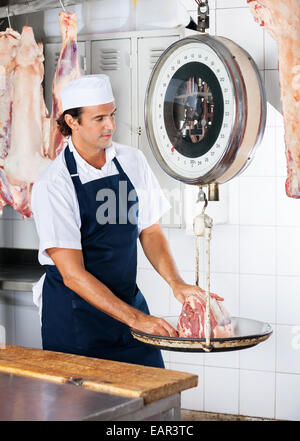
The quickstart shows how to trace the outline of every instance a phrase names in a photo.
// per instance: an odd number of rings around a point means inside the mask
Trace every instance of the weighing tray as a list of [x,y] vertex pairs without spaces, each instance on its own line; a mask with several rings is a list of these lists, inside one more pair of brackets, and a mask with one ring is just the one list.
[[[210,338],[211,346],[208,351],[205,338],[190,338],[166,337],[148,334],[132,329],[131,332],[134,338],[152,346],[155,346],[165,350],[189,352],[217,352],[239,350],[252,347],[264,341],[269,338],[273,331],[270,325],[266,323],[250,319],[237,317],[232,317],[232,324],[234,331],[234,337],[224,338]],[[162,317],[176,329],[179,316]]]

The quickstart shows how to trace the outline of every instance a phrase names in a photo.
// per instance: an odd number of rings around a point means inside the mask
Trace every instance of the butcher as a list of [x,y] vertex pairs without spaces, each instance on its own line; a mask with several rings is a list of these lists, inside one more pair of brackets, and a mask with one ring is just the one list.
[[[105,75],[86,75],[69,82],[61,91],[62,114],[57,121],[61,133],[68,138],[68,144],[37,180],[33,187],[31,204],[39,240],[39,260],[47,272],[34,287],[34,302],[40,307],[43,349],[156,367],[165,367],[160,350],[133,339],[130,332],[130,327],[143,332],[163,336],[177,336],[177,331],[164,319],[150,315],[146,300],[136,284],[137,266],[137,239],[139,239],[145,255],[159,274],[169,284],[177,301],[184,303],[185,298],[195,292],[203,295],[203,290],[196,286],[186,284],[179,274],[158,219],[171,208],[142,152],[138,149],[114,142],[112,137],[116,127],[115,116],[117,109],[109,78]],[[153,291],[153,295],[160,297],[161,293]]]

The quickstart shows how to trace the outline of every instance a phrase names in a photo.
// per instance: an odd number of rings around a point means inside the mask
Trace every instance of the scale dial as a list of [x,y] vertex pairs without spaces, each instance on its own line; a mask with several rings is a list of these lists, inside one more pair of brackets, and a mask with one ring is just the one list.
[[169,47],[162,55],[155,66],[148,85],[145,104],[145,115],[147,135],[154,155],[164,171],[174,178],[189,184],[208,184],[214,182],[225,182],[240,172],[249,164],[254,148],[259,142],[264,131],[266,116],[266,102],[263,85],[257,68],[250,55],[230,40],[201,34],[180,40]]

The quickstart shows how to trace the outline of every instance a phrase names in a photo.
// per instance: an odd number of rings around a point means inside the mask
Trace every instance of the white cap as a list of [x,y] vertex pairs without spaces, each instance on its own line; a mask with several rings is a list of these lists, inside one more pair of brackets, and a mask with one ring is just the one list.
[[114,98],[109,77],[103,74],[97,75],[86,75],[69,82],[62,90],[60,95],[62,104],[63,111],[75,108],[98,105],[109,103],[114,101]]

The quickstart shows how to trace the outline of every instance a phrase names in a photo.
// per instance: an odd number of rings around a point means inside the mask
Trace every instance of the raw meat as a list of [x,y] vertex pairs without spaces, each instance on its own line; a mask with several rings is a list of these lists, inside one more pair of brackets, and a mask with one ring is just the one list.
[[279,74],[285,131],[285,141],[286,149],[287,169],[286,192],[287,196],[294,198],[300,198],[300,4],[299,0],[287,0],[283,1],[265,0],[247,0],[256,21],[268,31],[273,38],[277,41],[279,52]]
[[19,33],[9,28],[4,32],[0,32],[0,166],[3,166],[5,157],[7,156],[10,145],[11,128],[12,91],[13,87],[12,84],[15,66],[16,49],[20,41],[21,37]]
[[62,113],[60,94],[61,89],[70,81],[81,75],[77,51],[77,27],[75,13],[63,11],[59,14],[62,39],[62,47],[53,84],[53,105],[51,119],[44,101],[42,84],[44,73],[44,66],[43,45],[35,42],[32,27],[24,26],[21,36],[10,29],[0,33],[0,179],[0,213],[5,205],[10,205],[25,217],[31,217],[30,199],[32,185],[42,172],[61,151],[65,145],[66,141],[57,128],[56,120]]
[[[191,338],[205,338],[205,318],[206,302],[205,295],[191,294],[184,302],[180,316],[178,320],[177,329],[180,337]],[[210,310],[211,338],[222,338],[234,336],[234,331],[231,323],[231,319],[229,314],[221,302],[212,297],[210,299]]]
[[62,46],[56,69],[55,75],[52,88],[52,108],[50,134],[50,142],[48,154],[51,159],[54,159],[63,149],[66,143],[65,139],[58,129],[56,121],[62,113],[62,108],[60,96],[61,90],[71,81],[81,76],[81,72],[78,55],[77,42],[77,25],[76,16],[74,12],[61,11],[59,14],[60,24],[60,28],[62,39]]
[[35,42],[32,27],[25,26],[22,31],[20,43],[17,49],[16,58],[16,64],[13,82],[13,99],[11,133],[11,145],[4,162],[4,168],[5,176],[2,175],[1,192],[4,199],[25,217],[31,217],[30,198],[32,185],[39,176],[52,161],[43,155],[43,128],[41,110],[45,109],[41,90],[41,84],[44,76],[43,55],[43,46]]
[[41,111],[42,129],[42,155],[45,156],[49,156],[48,152],[49,148],[50,140],[50,118],[49,113],[44,100],[44,97],[43,88],[41,84],[40,91],[40,102],[41,106],[40,113]]

